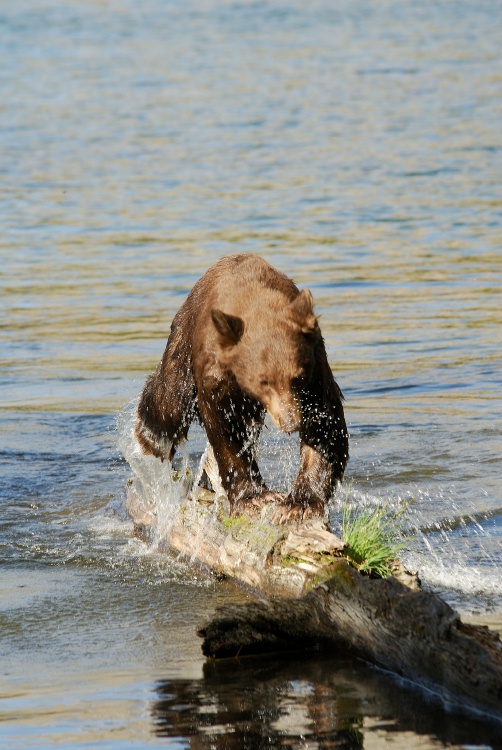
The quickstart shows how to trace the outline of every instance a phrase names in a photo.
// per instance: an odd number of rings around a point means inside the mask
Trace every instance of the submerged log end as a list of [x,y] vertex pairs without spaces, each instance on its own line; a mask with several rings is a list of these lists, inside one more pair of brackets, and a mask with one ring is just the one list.
[[196,634],[203,639],[202,650],[204,655],[215,659],[303,649],[308,650],[324,645],[332,644],[334,639],[334,627],[328,638],[325,629],[327,624],[320,628],[318,620],[319,612],[312,608],[310,603],[306,598],[302,600],[282,600],[253,602],[243,605],[226,605],[217,609],[213,617],[201,625]]
[[265,603],[255,603],[242,608],[229,605],[223,611],[217,610],[214,616],[197,630],[197,636],[203,638],[202,651],[205,656],[213,658],[235,657],[257,653],[262,653],[281,651],[290,646],[290,639],[287,633],[282,633],[275,618]]
[[[197,633],[203,640],[202,651],[207,656],[218,658],[269,651],[294,650],[301,648],[333,647],[352,644],[360,654],[368,654],[367,642],[371,637],[371,623],[379,607],[386,611],[383,616],[386,621],[397,598],[401,602],[408,592],[411,596],[413,591],[393,578],[384,581],[370,578],[358,572],[346,559],[340,557],[329,564],[329,576],[301,597],[279,598],[236,605],[223,605],[216,610],[212,618],[201,625]],[[379,595],[376,590],[381,588],[382,583],[388,595]]]

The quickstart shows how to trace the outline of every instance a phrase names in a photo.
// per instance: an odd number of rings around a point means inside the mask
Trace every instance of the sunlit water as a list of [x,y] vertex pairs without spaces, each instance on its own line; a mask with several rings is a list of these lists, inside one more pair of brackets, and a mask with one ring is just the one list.
[[[145,377],[161,357],[171,318],[198,277],[224,253],[256,251],[313,292],[333,370],[345,396],[352,451],[345,484],[333,507],[333,523],[345,497],[361,506],[409,507],[403,518],[403,534],[412,537],[402,557],[463,615],[502,628],[501,351],[502,128],[501,7],[499,3],[361,1],[165,2],[29,0],[0,7],[1,358],[0,467],[0,588],[1,742],[7,747],[172,748],[344,748],[501,746],[499,727],[452,715],[377,671],[332,655],[205,665],[195,627],[222,602],[244,600],[248,594],[136,540],[124,511],[122,491],[131,471],[118,449],[117,414],[138,395]],[[271,485],[284,489],[294,478],[297,444],[270,430],[264,436],[261,460]],[[195,428],[186,449],[194,467],[205,447],[202,432]],[[176,497],[165,493],[165,521]]]

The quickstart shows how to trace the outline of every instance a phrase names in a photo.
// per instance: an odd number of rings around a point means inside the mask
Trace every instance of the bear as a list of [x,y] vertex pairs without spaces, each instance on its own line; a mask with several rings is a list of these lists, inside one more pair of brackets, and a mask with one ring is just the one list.
[[[178,444],[185,440],[191,423],[197,418],[205,429],[233,515],[259,508],[270,501],[277,504],[276,519],[279,523],[324,515],[327,503],[343,475],[348,459],[348,436],[342,403],[343,395],[332,374],[318,322],[314,312],[312,295],[308,289],[299,290],[291,279],[255,254],[238,254],[222,258],[199,279],[174,317],[164,354],[155,372],[148,377],[138,403],[135,434],[143,453],[172,461]],[[268,490],[261,476],[256,457],[256,445],[267,411],[276,427],[287,433],[300,432],[300,466],[288,496]]]

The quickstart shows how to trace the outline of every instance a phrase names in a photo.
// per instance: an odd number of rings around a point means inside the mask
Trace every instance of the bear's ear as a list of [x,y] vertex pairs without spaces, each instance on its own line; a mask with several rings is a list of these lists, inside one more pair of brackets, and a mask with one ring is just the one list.
[[299,325],[302,333],[307,334],[312,334],[317,330],[318,324],[313,309],[313,297],[309,289],[303,289],[290,305],[290,309],[295,319]]
[[231,346],[237,344],[243,335],[244,329],[244,321],[239,317],[227,314],[218,309],[214,308],[211,312],[213,323],[216,329],[222,338],[222,346]]

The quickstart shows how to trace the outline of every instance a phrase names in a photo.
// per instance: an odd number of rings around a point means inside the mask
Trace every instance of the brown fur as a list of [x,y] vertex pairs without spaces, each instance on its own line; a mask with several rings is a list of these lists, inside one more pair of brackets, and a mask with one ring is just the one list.
[[342,404],[342,394],[333,377],[313,307],[312,296],[308,290],[300,291],[290,279],[257,256],[249,254],[224,257],[197,282],[174,318],[164,355],[156,371],[147,380],[139,402],[136,434],[144,452],[171,460],[179,442],[186,438],[190,424],[197,417],[203,424],[217,461],[221,479],[234,512],[275,497],[264,485],[255,457],[254,446],[267,410],[276,425],[286,432],[299,431],[301,442],[299,471],[289,495],[281,500],[285,516],[301,517],[322,514],[337,482],[341,480],[348,458],[348,438]]

